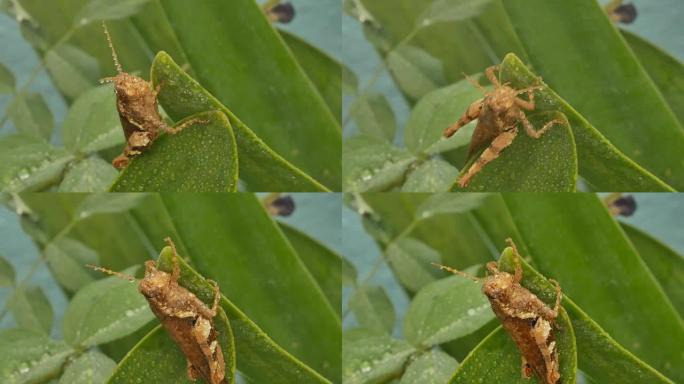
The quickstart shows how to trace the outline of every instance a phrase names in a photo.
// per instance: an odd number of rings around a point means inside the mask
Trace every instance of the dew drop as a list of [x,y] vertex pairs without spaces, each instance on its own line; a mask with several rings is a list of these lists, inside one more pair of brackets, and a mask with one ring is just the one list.
[[361,180],[365,182],[370,180],[372,177],[372,172],[368,170],[365,170],[361,175]]

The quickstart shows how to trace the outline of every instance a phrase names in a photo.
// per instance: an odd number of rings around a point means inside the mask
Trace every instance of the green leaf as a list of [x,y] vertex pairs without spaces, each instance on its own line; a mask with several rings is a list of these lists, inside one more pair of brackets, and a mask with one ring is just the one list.
[[494,318],[489,302],[482,292],[479,284],[461,276],[451,276],[431,283],[420,290],[412,301],[406,314],[404,322],[404,333],[407,340],[417,347],[428,347],[460,338],[474,332]]
[[89,2],[85,5],[77,16],[74,21],[78,26],[82,26],[98,20],[112,20],[125,18],[137,13],[144,4],[150,0],[122,0],[114,2],[106,0],[89,0]]
[[65,118],[63,125],[63,138],[65,147],[73,153],[91,153],[123,144],[125,140],[116,106],[116,97],[111,87],[103,86],[101,87],[93,88],[80,95],[71,106]]
[[662,49],[656,46],[636,35],[626,30],[619,31],[625,39],[647,73],[667,102],[670,108],[678,118],[680,125],[684,123],[684,65],[678,60],[670,55]]
[[345,331],[343,354],[343,383],[348,384],[368,384],[383,383],[401,373],[405,363],[409,357],[416,350],[405,341],[394,339],[387,334],[358,329],[351,331]]
[[114,181],[119,173],[111,164],[97,157],[90,157],[76,163],[66,173],[59,187],[59,192],[105,192]]
[[[684,165],[681,161],[681,155],[684,151],[684,130],[643,68],[597,2],[586,1],[579,4],[567,2],[551,2],[544,0],[532,0],[520,4],[502,1],[516,32],[529,55],[529,61],[548,84],[594,126],[624,155],[676,189],[684,189]],[[576,124],[576,116],[563,109],[575,132],[582,176],[601,190],[610,191],[662,190],[651,183],[639,182],[637,174],[629,179],[620,176],[621,167],[594,159],[591,164],[583,164],[594,152],[607,144],[597,133]],[[659,127],[650,134],[648,140],[644,140],[644,127]],[[603,178],[596,173],[612,170],[612,175]],[[605,153],[600,157],[608,157],[610,153]],[[567,57],[573,58],[570,66]],[[635,88],[640,92],[628,92]]]
[[39,189],[49,185],[59,179],[65,166],[73,157],[67,151],[52,146],[39,139],[21,134],[12,134],[0,138],[0,190],[7,192],[16,192]]
[[475,209],[481,205],[486,198],[491,195],[484,193],[461,194],[441,193],[432,194],[417,207],[415,213],[416,220],[423,220],[436,215],[459,213],[466,212]]
[[98,260],[97,253],[80,242],[76,240],[66,237],[62,237],[57,240],[49,243],[44,251],[45,258],[52,273],[55,278],[68,292],[73,293],[95,280],[85,268],[85,264],[97,264]]
[[[577,148],[577,161],[580,175],[596,189],[600,190],[619,191],[627,190],[632,191],[659,191],[672,190],[669,186],[619,151],[595,128],[581,115],[549,88],[546,87],[540,91],[542,96],[536,98],[536,112],[551,111],[563,113],[570,123]],[[530,72],[528,68],[516,57],[512,55],[507,55],[502,64],[500,81],[509,82],[514,88],[519,89],[539,84],[539,77]],[[548,134],[558,128],[554,126]]]
[[16,81],[12,73],[4,64],[0,63],[0,94],[12,93],[15,92]]
[[458,176],[459,171],[449,163],[441,159],[436,158],[427,161],[423,163],[410,173],[402,187],[402,192],[448,192]]
[[[571,320],[576,339],[579,368],[595,382],[616,382],[628,384],[645,383],[673,383],[660,373],[633,355],[617,342],[567,296],[564,294],[562,305]],[[555,288],[543,276],[533,269],[523,260],[521,264],[523,269],[523,285],[548,303],[555,299]],[[511,252],[507,249],[500,260],[499,266],[502,271],[512,272],[515,267]]]
[[[90,347],[105,343],[125,336],[135,331],[149,322],[154,318],[143,295],[139,293],[136,284],[115,275],[92,283],[79,290],[71,301],[65,313],[63,323],[63,332],[65,340],[71,345],[81,347]],[[128,274],[134,272],[136,268],[131,268],[122,272]]]
[[355,286],[357,281],[358,273],[355,266],[348,260],[342,256],[342,282],[343,286],[347,286],[351,287]]
[[440,348],[458,361],[463,361],[467,356],[480,342],[497,328],[500,324],[499,320],[495,317],[489,322],[476,331],[468,335],[447,343],[441,344]]
[[441,62],[420,48],[409,45],[401,45],[390,52],[387,57],[387,67],[397,82],[397,84],[410,99],[417,100],[426,94],[438,88],[446,83],[443,75],[443,71]]
[[107,379],[115,369],[116,363],[108,357],[100,352],[93,350],[82,355],[69,364],[66,368],[59,381],[60,384],[96,384],[105,383]]
[[435,0],[427,11],[420,16],[420,22],[423,26],[441,22],[460,20],[471,18],[480,14],[483,10],[492,0]]
[[387,190],[394,186],[402,183],[409,168],[417,159],[406,150],[398,148],[383,140],[366,136],[357,136],[345,141],[343,145],[343,178],[344,190],[359,192]]
[[[98,194],[93,195],[60,193],[56,194],[33,194],[25,193],[20,196],[40,220],[40,228],[49,239],[59,235],[64,236],[62,232],[68,226],[72,227],[67,235],[97,252],[99,256],[100,264],[112,270],[120,270],[132,265],[138,265],[149,259],[151,253],[147,239],[143,239],[139,229],[132,220],[130,213],[124,210],[116,211],[117,206],[126,206],[120,199],[136,199],[128,194]],[[77,211],[86,198],[90,201],[88,209],[100,207],[105,208],[111,212],[92,215],[73,224],[74,218],[78,218]],[[93,271],[96,277],[103,277],[100,273]]]
[[336,60],[329,56],[324,52],[295,35],[283,30],[277,30],[299,63],[309,79],[312,81],[319,93],[324,99],[328,107],[336,118],[340,121],[342,113],[342,83],[341,74],[347,73],[349,70]]
[[396,128],[396,120],[392,109],[387,99],[383,94],[371,91],[363,94],[354,100],[349,112],[350,116],[352,116],[357,124],[361,133],[367,136],[392,142],[394,139]]
[[[227,315],[235,340],[235,355],[241,357],[237,362],[239,370],[256,382],[272,383],[277,384],[302,383],[329,384],[330,382],[288,353],[229,300],[223,295],[219,304]],[[179,260],[181,272],[180,283],[206,302],[213,300],[214,291],[212,286],[201,276],[187,265],[183,259]],[[160,270],[170,272],[172,268],[172,252],[168,247],[162,250],[158,266]],[[222,292],[228,292],[224,288]],[[232,357],[226,361],[231,361]]]
[[[679,316],[614,219],[607,211],[597,196],[586,194],[571,195],[553,194],[544,195],[506,194],[504,200],[535,264],[541,272],[559,281],[563,291],[619,342],[636,355],[667,376],[679,382],[684,376],[684,357],[678,354],[684,344],[684,327]],[[648,308],[648,315],[638,315],[644,308]]]
[[343,94],[357,95],[358,91],[358,79],[356,75],[352,70],[345,66],[342,66],[342,90]]
[[607,382],[618,382],[627,384],[650,383],[661,383],[674,384],[674,382],[635,356],[622,346],[577,306],[567,299],[567,311],[571,317],[577,340],[579,363],[579,367],[594,383]]
[[[387,52],[388,47],[393,47],[402,42],[420,48],[441,62],[446,83],[454,83],[463,79],[463,73],[469,74],[482,72],[486,67],[498,63],[505,54],[512,52],[526,59],[526,54],[511,25],[500,1],[489,1],[487,7],[481,10],[477,2],[484,5],[482,1],[449,0],[437,2],[430,0],[359,0],[373,16],[374,27],[366,30],[373,30],[381,25],[382,35],[381,43],[371,40],[383,55]],[[426,28],[422,26],[423,16],[430,13],[458,18],[450,21],[435,23]],[[473,11],[480,14],[473,18]],[[468,12],[461,12],[465,7]]]
[[14,317],[17,323],[20,327],[42,332],[49,335],[52,328],[53,318],[53,310],[47,297],[41,288],[36,286],[29,287],[20,287],[15,290],[10,298],[8,306]]
[[680,317],[684,316],[684,258],[672,249],[648,234],[626,223],[621,223],[621,227],[628,237],[630,241],[637,251],[670,300],[679,313]]
[[118,194],[98,193],[96,194],[90,194],[84,199],[80,203],[75,211],[75,217],[81,219],[98,214],[115,213],[129,210],[137,206],[144,199],[149,195],[145,194],[138,194],[132,193]]
[[[492,260],[492,253],[489,248],[489,240],[484,241],[480,230],[473,227],[472,211],[443,215],[434,215],[425,220],[418,220],[416,225],[416,210],[432,195],[403,193],[399,194],[373,193],[362,194],[364,199],[381,218],[386,230],[395,235],[410,230],[410,236],[423,242],[434,249],[441,255],[443,264],[462,269],[475,264],[483,264]],[[457,199],[469,197],[451,195]],[[444,236],[446,232],[450,236]],[[412,230],[407,227],[413,226]]]
[[162,0],[161,4],[199,80],[213,95],[238,116],[270,147],[288,161],[331,189],[340,189],[340,174],[341,128],[322,98],[264,15],[260,7],[252,0],[234,0],[229,2],[213,0],[196,3]]
[[341,316],[342,298],[341,294],[342,278],[342,257],[306,234],[284,223],[279,223],[279,226],[289,241],[308,270],[312,275],[330,303],[331,307],[337,311],[338,316]]
[[[473,177],[471,182],[464,189],[468,191],[545,192],[571,192],[575,191],[577,179],[577,158],[574,139],[571,129],[567,124],[555,125],[539,139],[533,138],[526,134],[521,124],[518,125],[518,134],[511,145],[503,150],[500,156],[485,166]],[[547,122],[556,119],[568,122],[561,113],[542,113],[527,116],[529,120],[536,129],[543,127]],[[466,173],[483,152],[479,152],[462,168],[461,177]],[[454,185],[453,189],[462,189]]]
[[184,68],[192,75],[194,74],[193,70],[181,45],[180,44],[160,2],[158,1],[148,1],[136,15],[131,18],[131,22],[135,28],[133,29],[143,37],[145,45],[149,48],[149,52],[159,52],[163,51],[167,53],[178,61],[179,65]]
[[171,117],[177,119],[208,110],[220,110],[227,116],[233,128],[238,152],[241,179],[246,182],[248,189],[274,192],[281,191],[326,191],[325,187],[277,154],[271,149],[231,112],[222,104],[188,75],[164,52],[160,52],[155,59],[151,71],[151,77],[154,84],[164,84],[159,95],[159,100]]
[[411,291],[415,292],[419,290],[424,286],[436,280],[438,275],[438,269],[433,266],[432,263],[438,263],[442,260],[438,252],[424,243],[416,239],[408,237],[404,237],[390,244],[386,251],[388,261],[396,276],[403,285]]
[[46,67],[57,88],[67,97],[73,100],[82,93],[92,88],[97,82],[97,80],[100,76],[99,65],[96,59],[76,46],[65,43],[47,51],[44,58]]
[[465,112],[470,104],[482,97],[481,92],[464,79],[454,84],[428,93],[418,102],[411,112],[404,133],[404,141],[408,149],[415,153],[426,153],[433,154],[460,147],[465,146],[470,142],[470,137],[475,126],[474,122],[462,127],[455,135],[448,139],[443,139],[442,135],[445,129],[457,121],[460,116]]
[[[126,6],[127,0],[115,2],[109,2],[100,0],[93,4],[91,0],[69,1],[60,0],[47,3],[43,2],[23,2],[23,6],[34,21],[31,25],[22,22],[22,31],[24,35],[40,52],[44,52],[63,37],[68,31],[73,30],[73,36],[66,42],[75,46],[91,56],[97,59],[102,76],[115,75],[116,71],[109,48],[106,41],[100,19],[90,21],[99,21],[79,26],[75,25],[85,7],[98,7],[98,9],[89,8],[94,11],[107,10],[109,6],[117,7],[121,5]],[[124,69],[130,73],[139,73],[148,69],[154,52],[141,38],[140,33],[129,20],[123,19],[106,23],[109,30],[120,61]],[[101,18],[108,19],[108,15]],[[108,3],[101,7],[102,3]]]
[[361,286],[355,290],[353,294],[349,299],[348,305],[354,314],[358,322],[362,327],[379,332],[385,332],[391,334],[394,328],[395,322],[395,311],[393,305],[384,289],[380,286]]
[[42,95],[38,93],[28,93],[28,94],[17,96],[10,103],[7,108],[7,112],[8,116],[19,132],[38,138],[49,140],[51,136],[54,123],[52,114]]
[[521,235],[514,222],[510,212],[503,198],[504,194],[493,194],[487,202],[473,211],[473,217],[475,225],[484,232],[479,232],[488,244],[494,247],[495,252],[499,254],[499,249],[504,249],[507,245],[506,239],[511,238],[517,246],[521,254],[525,255],[529,254],[526,244]]
[[404,374],[401,379],[401,384],[411,384],[415,383],[432,384],[441,384],[448,382],[459,363],[451,356],[439,350],[431,350],[419,356],[410,362]]
[[[196,122],[174,135],[167,134],[159,137],[152,146],[141,154],[131,159],[130,163],[122,172],[111,188],[111,192],[233,192],[237,190],[238,170],[238,157],[235,139],[230,122],[221,111],[211,111],[189,117],[185,121],[192,119],[200,119],[206,123]],[[184,120],[177,123],[182,125]]]
[[7,287],[12,286],[15,282],[16,276],[14,268],[11,263],[8,262],[4,257],[0,256],[0,287]]
[[58,375],[67,358],[75,352],[65,342],[50,339],[42,333],[19,328],[0,330],[0,339],[4,342],[0,343],[0,376],[6,384],[24,384],[45,382]]
[[[332,308],[325,295],[270,216],[265,211],[257,198],[249,194],[208,194],[196,195],[190,201],[183,194],[162,194],[161,198],[174,229],[182,241],[188,256],[199,273],[217,281],[225,295],[238,306],[276,342],[294,356],[331,381],[340,377],[341,323],[336,311]],[[215,236],[216,228],[221,228],[221,236]],[[233,326],[236,336],[238,326]]]

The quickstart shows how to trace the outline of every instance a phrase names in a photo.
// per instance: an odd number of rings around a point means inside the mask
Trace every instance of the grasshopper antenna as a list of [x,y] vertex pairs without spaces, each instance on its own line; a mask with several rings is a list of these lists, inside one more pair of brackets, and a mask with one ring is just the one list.
[[136,279],[130,276],[101,267],[93,265],[87,264],[86,265],[86,266],[94,270],[102,272],[107,274],[116,276],[129,281],[135,283]]
[[112,42],[111,37],[104,21],[102,21],[102,24],[107,41],[112,53],[113,60],[118,73],[122,73],[123,71],[121,66],[118,60],[118,57],[116,53]]
[[459,271],[453,268],[442,265],[435,263],[430,263],[434,266],[440,269],[451,273],[454,274],[462,276],[474,281],[479,282],[481,281],[481,278],[476,277],[461,271]]
[[487,92],[487,91],[481,84],[470,77],[467,74],[463,73],[462,73],[465,79],[470,83],[477,88],[484,94],[488,93]]

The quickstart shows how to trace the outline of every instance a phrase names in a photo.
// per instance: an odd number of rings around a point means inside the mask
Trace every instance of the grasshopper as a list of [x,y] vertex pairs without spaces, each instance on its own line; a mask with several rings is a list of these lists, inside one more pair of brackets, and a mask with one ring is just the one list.
[[[147,300],[152,311],[175,342],[186,356],[188,377],[193,381],[201,377],[210,384],[223,384],[227,383],[225,376],[225,363],[221,347],[218,342],[213,320],[217,313],[220,296],[218,285],[213,280],[208,280],[214,287],[215,294],[212,307],[209,307],[194,294],[179,284],[180,270],[177,251],[174,244],[170,238],[164,239],[173,251],[173,268],[171,274],[158,270],[153,260],[145,261],[145,274],[138,286],[140,292]],[[89,265],[89,267],[99,271],[118,276],[130,281],[135,282],[134,278],[101,267]]]
[[514,274],[500,271],[495,261],[487,263],[486,268],[492,274],[484,278],[478,278],[446,266],[436,265],[440,268],[451,273],[463,276],[482,283],[482,291],[486,295],[495,314],[517,346],[521,354],[522,366],[522,376],[529,379],[534,373],[542,384],[556,384],[560,378],[558,355],[554,330],[556,319],[559,313],[560,303],[562,296],[560,287],[555,280],[548,280],[556,286],[556,300],[553,309],[548,306],[534,294],[520,284],[522,277],[522,268],[520,264],[520,257],[517,248],[510,238],[507,242],[514,252],[516,264]]
[[150,148],[161,133],[176,134],[192,124],[207,122],[200,119],[190,119],[175,127],[170,127],[159,114],[157,97],[161,88],[161,83],[154,88],[151,83],[139,77],[124,72],[120,64],[109,33],[104,22],[102,24],[107,41],[112,53],[112,57],[118,74],[112,77],[107,77],[100,80],[101,83],[113,83],[117,99],[117,108],[126,140],[126,145],[122,153],[113,160],[112,165],[118,169],[125,168],[129,163],[131,158]]
[[[478,83],[466,77],[470,82],[484,93],[484,97],[472,103],[456,123],[444,130],[443,137],[449,138],[465,125],[477,118],[478,122],[472,136],[468,152],[468,159],[485,146],[489,145],[463,176],[458,180],[458,184],[462,188],[468,185],[470,181],[484,166],[498,157],[502,151],[512,143],[518,134],[517,122],[521,122],[527,135],[538,139],[555,124],[563,124],[564,120],[556,119],[547,122],[541,129],[536,130],[527,118],[524,112],[535,110],[534,91],[542,88],[542,86],[534,86],[517,90],[506,84],[501,84],[494,73],[498,66],[493,66],[485,69],[485,75],[494,86],[494,90],[489,92]],[[527,93],[529,100],[522,99],[517,96]]]

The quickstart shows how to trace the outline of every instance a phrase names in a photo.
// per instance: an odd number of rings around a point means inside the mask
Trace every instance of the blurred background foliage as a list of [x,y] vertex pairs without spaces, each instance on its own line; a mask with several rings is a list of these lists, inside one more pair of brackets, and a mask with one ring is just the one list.
[[[172,237],[185,261],[202,275],[219,283],[224,299],[221,303],[234,337],[240,382],[307,383],[339,383],[341,339],[341,256],[340,218],[341,194],[295,194],[274,199],[275,195],[181,194],[28,194],[4,195],[0,216],[0,278],[2,351],[0,359],[0,375],[9,383],[61,382],[78,383],[103,383],[127,353],[126,365],[116,370],[115,383],[131,374],[141,380],[187,383],[185,361],[175,346],[171,347],[164,333],[152,329],[160,323],[152,315],[135,285],[85,268],[84,264],[89,263],[132,274],[145,260],[157,259],[166,236]],[[145,343],[135,346],[148,333]],[[224,353],[232,349],[224,346]]]
[[[599,191],[658,191],[682,188],[680,156],[684,143],[682,89],[684,47],[679,21],[684,14],[684,7],[676,0],[623,2],[635,5],[637,15],[631,24],[611,22],[602,8],[608,1],[585,0],[574,3],[532,1],[519,4],[493,0],[444,0],[386,1],[346,0],[343,19],[344,63],[356,74],[345,79],[344,118],[343,186],[346,191],[396,191],[437,192],[450,190],[467,160],[465,152],[474,124],[470,124],[449,140],[440,140],[440,133],[461,115],[470,103],[480,97],[479,92],[462,79],[465,73],[476,78],[489,66],[501,63],[507,53],[514,53],[562,99],[551,108],[563,111],[570,121],[574,138],[560,141],[559,154],[566,145],[576,146],[576,158],[566,156],[580,167],[573,172],[580,177],[576,189]],[[504,152],[499,159],[501,172],[483,173],[474,190],[505,191],[564,191],[552,183],[531,185],[523,172],[536,166],[533,157],[545,157],[543,151],[525,158]],[[522,173],[518,181],[506,181],[506,189],[491,181],[500,174]],[[543,168],[563,172],[555,162],[547,162]],[[512,153],[523,144],[520,135],[509,149]],[[515,81],[516,77],[502,72],[502,76]],[[545,93],[536,97],[546,103]],[[538,144],[552,139],[542,137]]]
[[[546,277],[558,280],[564,292],[563,305],[574,328],[576,345],[566,345],[566,350],[577,354],[578,374],[565,375],[562,382],[597,383],[617,381],[627,383],[671,383],[681,381],[684,374],[679,345],[684,335],[681,318],[684,309],[684,244],[679,227],[684,209],[684,197],[680,194],[659,194],[637,193],[607,207],[603,199],[615,200],[613,195],[571,194],[442,194],[369,193],[346,195],[342,218],[344,256],[350,263],[345,272],[343,295],[343,375],[345,383],[447,383],[491,382],[524,383],[519,374],[519,354],[506,334],[494,330],[499,325],[478,285],[462,277],[446,275],[429,264],[439,263],[477,274],[486,262],[499,259],[507,237],[513,238],[527,263]],[[529,280],[529,287],[549,303],[553,300],[553,287]],[[619,205],[628,216],[612,216]],[[525,276],[532,278],[536,272],[526,269]]]
[[[295,17],[288,25],[277,23],[275,30],[256,0],[216,1],[204,2],[188,12],[189,2],[170,0],[136,0],[116,2],[97,0],[64,0],[49,2],[26,0],[2,0],[0,22],[3,53],[0,64],[1,149],[0,190],[17,192],[22,190],[107,191],[118,174],[108,163],[122,150],[124,140],[110,86],[95,91],[99,78],[116,74],[99,20],[106,20],[124,70],[147,79],[156,54],[163,49],[186,72],[201,83],[200,88],[162,91],[162,107],[167,108],[168,101],[191,96],[198,98],[208,91],[218,98],[217,105],[194,105],[199,108],[221,109],[231,122],[222,129],[237,142],[241,188],[256,191],[307,191],[340,190],[340,135],[339,121],[341,100],[339,52],[341,42],[339,28],[341,11],[337,0],[297,0],[293,2]],[[178,158],[189,157],[211,163],[206,168],[222,168],[233,154],[225,145],[219,149],[205,148],[207,157],[197,149],[197,138],[180,137],[181,149],[173,148]],[[169,165],[165,168],[145,163],[146,173],[173,179],[183,178],[188,172]],[[180,187],[134,185],[127,179],[127,190],[176,190]],[[166,112],[176,120],[186,116],[172,107]],[[272,174],[271,182],[266,181],[262,174]],[[212,21],[219,14],[223,15],[220,23]],[[230,177],[235,177],[237,171],[230,170]],[[202,174],[204,167],[193,167]]]

